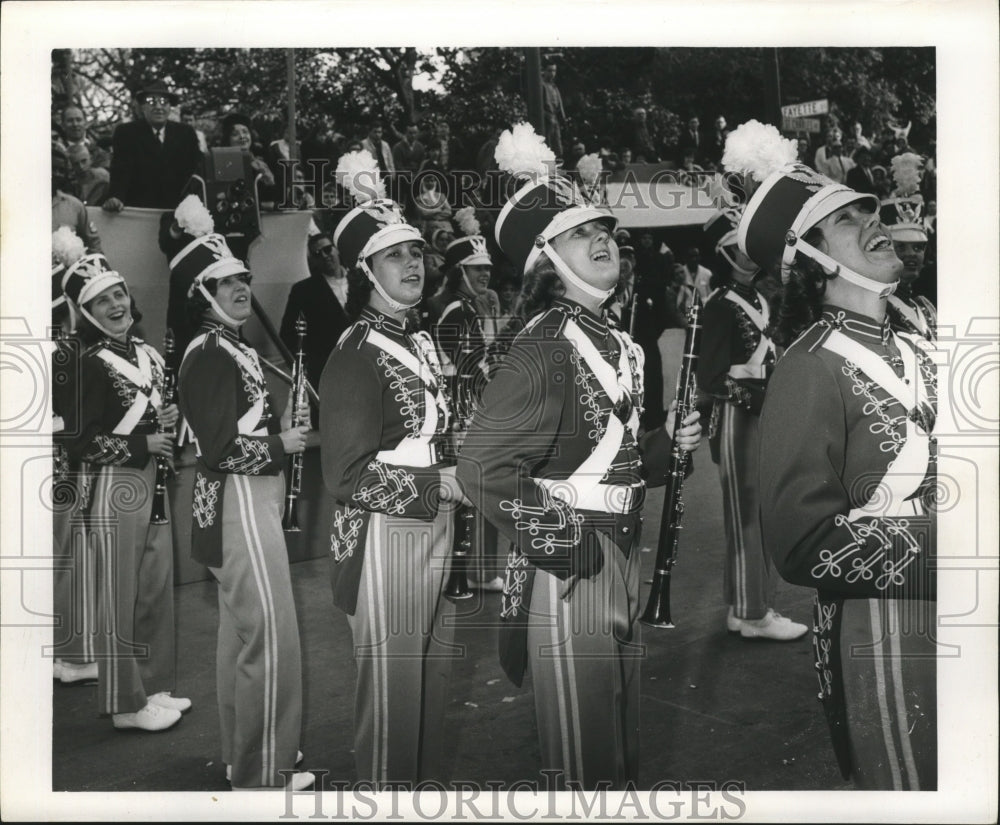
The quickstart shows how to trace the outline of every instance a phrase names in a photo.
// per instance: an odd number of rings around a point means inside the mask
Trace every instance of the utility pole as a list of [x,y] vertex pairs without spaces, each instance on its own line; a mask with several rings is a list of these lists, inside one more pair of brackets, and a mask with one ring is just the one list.
[[764,109],[766,121],[772,124],[780,130],[782,125],[780,77],[778,48],[763,47],[761,56],[764,84]]
[[525,97],[529,119],[538,134],[542,135],[546,134],[546,127],[542,97],[541,68],[540,48],[524,48],[525,62],[524,76],[525,80]]
[[294,49],[285,49],[286,57],[287,95],[287,133],[286,138],[289,144],[289,157],[293,160],[298,159],[298,154],[296,127],[296,78],[294,54]]

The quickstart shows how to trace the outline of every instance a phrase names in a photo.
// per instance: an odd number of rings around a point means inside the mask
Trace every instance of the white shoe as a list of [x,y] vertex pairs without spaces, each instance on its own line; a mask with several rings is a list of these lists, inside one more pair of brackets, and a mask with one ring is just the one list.
[[59,661],[58,676],[61,683],[66,684],[70,684],[83,681],[96,681],[98,678],[98,666],[96,662],[92,662],[84,664],[76,664],[63,661]]
[[500,576],[497,576],[489,581],[482,582],[474,580],[470,581],[471,587],[488,592],[502,592],[504,588],[504,578]]
[[181,711],[163,707],[152,703],[148,703],[145,707],[135,713],[119,713],[112,716],[113,725],[117,729],[140,729],[148,731],[157,731],[167,729],[181,719]]
[[174,697],[168,692],[159,692],[148,697],[148,702],[164,708],[176,710],[182,713],[188,711],[192,706],[191,699]]
[[767,613],[760,619],[752,620],[735,618],[731,612],[727,619],[727,628],[732,632],[738,631],[742,638],[753,639],[767,639],[777,641],[789,641],[797,639],[804,635],[808,630],[807,626],[793,621],[777,613],[772,609],[768,609]]
[[[296,768],[303,762],[304,756],[301,750],[297,750],[296,759],[294,764]],[[231,783],[232,775],[232,766],[227,763],[225,772],[226,776],[226,780]]]

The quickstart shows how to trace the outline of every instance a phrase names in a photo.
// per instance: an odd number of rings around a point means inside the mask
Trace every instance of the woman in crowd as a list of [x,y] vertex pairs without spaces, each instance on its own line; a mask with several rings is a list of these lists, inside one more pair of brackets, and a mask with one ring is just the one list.
[[254,153],[254,142],[251,119],[239,113],[231,113],[222,120],[222,142],[223,146],[238,148],[249,154],[250,160],[250,166],[255,175],[260,175],[260,200],[262,204],[267,203],[273,204],[278,194],[274,175],[264,159]]
[[96,466],[89,519],[98,547],[98,620],[97,649],[100,711],[111,716],[114,728],[156,731],[171,727],[191,705],[190,700],[170,695],[175,686],[175,634],[173,607],[173,549],[170,525],[151,524],[157,458],[172,460],[173,428],[179,418],[176,406],[162,404],[163,360],[152,347],[129,334],[134,321],[128,287],[122,275],[111,269],[102,254],[85,255],[66,269],[63,285],[84,349],[79,362],[79,384],[71,395],[80,404],[66,404],[69,457]]
[[757,159],[781,157],[778,131],[750,122],[747,161],[725,157],[727,167],[749,173],[760,183],[739,224],[739,247],[760,267],[779,271],[783,285],[776,334],[777,342],[788,347],[773,372],[761,414],[760,502],[764,540],[780,573],[791,583],[817,588],[815,647],[819,685],[841,769],[861,789],[936,790],[935,601],[935,424],[936,388],[934,369],[918,337],[892,332],[886,314],[887,300],[898,284],[902,267],[886,228],[879,222],[878,199],[835,183],[798,164],[768,168]]
[[[543,768],[556,770],[555,783],[619,789],[637,778],[639,722],[639,539],[645,486],[637,439],[642,396],[642,351],[631,339],[608,324],[604,309],[619,279],[619,253],[611,234],[617,222],[610,214],[583,203],[568,179],[543,177],[520,188],[505,206],[495,227],[498,245],[524,276],[518,312],[528,319],[526,328],[514,341],[487,387],[460,455],[458,477],[474,504],[514,546],[508,562],[502,611],[501,660],[511,680],[520,685],[527,664],[531,668]],[[524,170],[510,132],[503,133],[496,153],[502,169],[515,174]],[[680,430],[681,446],[693,450],[701,436],[695,412]],[[662,427],[655,437],[667,438]]]
[[354,751],[358,778],[383,787],[388,783],[414,784],[427,779],[443,780],[445,742],[441,733],[453,652],[448,647],[454,633],[453,608],[443,594],[450,568],[453,507],[464,500],[455,480],[454,460],[445,448],[450,419],[443,378],[431,339],[417,330],[408,311],[419,303],[424,284],[423,241],[417,229],[403,222],[399,207],[390,200],[374,200],[352,210],[340,221],[333,237],[345,265],[350,266],[348,316],[355,320],[329,358],[319,384],[323,479],[334,500],[331,533],[333,603],[347,614],[354,641],[357,678],[355,698]]
[[[179,392],[183,414],[196,439],[197,457],[193,489],[192,558],[208,567],[218,584],[219,614],[216,676],[223,758],[233,789],[253,789],[285,786],[284,774],[296,765],[302,714],[302,673],[298,630],[285,540],[281,525],[286,456],[304,451],[306,426],[291,426],[292,399],[279,422],[256,351],[240,339],[240,329],[252,313],[249,271],[231,252],[220,234],[203,234],[193,240],[171,260],[172,276],[189,283],[188,310],[198,329],[186,352],[180,369]],[[295,791],[313,785],[312,773],[294,773],[288,783]],[[307,420],[308,410],[297,410],[299,420]]]

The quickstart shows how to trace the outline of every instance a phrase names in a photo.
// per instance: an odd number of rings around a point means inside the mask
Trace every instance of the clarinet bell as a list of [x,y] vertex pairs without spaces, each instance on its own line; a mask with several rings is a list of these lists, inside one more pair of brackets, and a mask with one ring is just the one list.
[[297,503],[295,499],[288,500],[283,516],[282,523],[282,528],[284,532],[295,533],[301,532],[297,516]]

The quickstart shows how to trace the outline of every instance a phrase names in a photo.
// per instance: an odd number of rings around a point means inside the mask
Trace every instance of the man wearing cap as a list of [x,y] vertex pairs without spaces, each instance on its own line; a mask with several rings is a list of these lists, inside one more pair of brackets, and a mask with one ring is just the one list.
[[95,224],[90,220],[83,202],[69,192],[76,190],[76,174],[70,159],[65,150],[57,144],[53,142],[51,154],[52,218],[52,229],[56,230],[62,226],[69,227],[82,239],[88,252],[97,253],[102,252],[100,238]]
[[[623,788],[637,777],[639,662],[642,656],[638,628],[640,514],[645,488],[637,442],[642,396],[642,350],[625,334],[609,326],[603,309],[620,277],[618,249],[611,236],[617,222],[610,214],[585,203],[571,181],[564,178],[536,177],[518,190],[502,210],[495,229],[499,247],[523,275],[522,306],[528,324],[504,356],[484,394],[459,457],[458,478],[475,506],[512,542],[501,614],[501,664],[518,686],[530,661],[542,763],[559,789],[577,781],[584,788]],[[497,150],[504,169],[517,174],[519,157],[502,150],[513,141],[506,131]],[[698,444],[696,413],[680,432],[686,450]],[[667,439],[663,427],[654,435]]]
[[96,465],[89,520],[98,554],[98,697],[101,713],[110,715],[115,729],[161,730],[174,725],[191,705],[190,700],[172,696],[176,675],[173,600],[173,554],[171,526],[151,523],[156,458],[172,459],[173,436],[170,432],[178,418],[177,406],[162,404],[163,360],[151,346],[128,334],[133,323],[128,286],[102,255],[85,255],[67,268],[63,281],[64,291],[85,347],[70,396],[79,402],[66,407],[69,457]]
[[730,166],[762,183],[748,202],[739,226],[739,247],[759,266],[779,272],[784,286],[776,342],[787,347],[770,380],[761,415],[760,501],[763,539],[784,579],[817,589],[814,654],[819,687],[840,769],[861,790],[935,790],[937,786],[936,703],[936,520],[934,504],[936,481],[936,378],[933,364],[920,338],[892,331],[886,316],[887,299],[897,287],[902,264],[879,217],[876,197],[856,192],[798,164],[760,162],[783,155],[778,130],[749,123],[750,153]]
[[141,109],[141,119],[119,125],[114,131],[109,196],[102,206],[107,211],[117,212],[126,206],[148,208],[173,209],[180,200],[183,188],[199,168],[202,158],[196,133],[191,126],[168,119],[171,105],[177,104],[178,98],[161,79],[136,93],[136,101]]
[[724,597],[728,608],[726,629],[746,639],[793,640],[805,635],[808,628],[773,611],[777,578],[762,542],[757,488],[759,459],[759,416],[768,380],[775,364],[776,348],[768,333],[770,314],[767,301],[753,284],[761,270],[738,249],[736,225],[740,215],[722,210],[705,225],[706,240],[715,242],[720,267],[728,270],[725,282],[704,305],[697,375],[699,390],[715,399],[710,427],[710,438],[719,438],[719,472],[722,485],[724,523],[727,547],[724,571]]
[[[192,558],[208,567],[218,584],[219,616],[216,677],[221,737],[221,756],[234,790],[285,786],[282,771],[294,769],[301,731],[302,675],[298,629],[281,517],[285,490],[283,471],[288,455],[304,451],[306,426],[291,426],[293,397],[278,420],[257,352],[240,338],[239,330],[252,314],[249,271],[230,251],[222,235],[210,233],[195,238],[171,260],[171,271],[190,284],[188,308],[202,324],[187,348],[178,376],[181,410],[194,435],[197,455],[193,488]],[[295,773],[288,784],[294,789],[306,788],[315,781],[312,773]],[[296,410],[297,417],[309,412]]]

